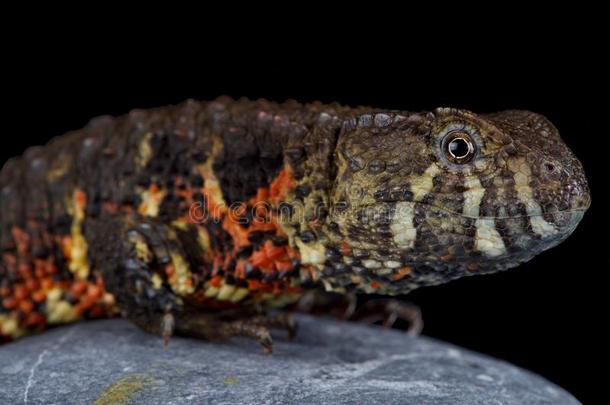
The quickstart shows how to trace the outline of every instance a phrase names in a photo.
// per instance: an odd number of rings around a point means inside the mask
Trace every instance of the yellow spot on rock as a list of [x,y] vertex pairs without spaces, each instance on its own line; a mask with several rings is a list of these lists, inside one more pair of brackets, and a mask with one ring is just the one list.
[[235,376],[229,376],[224,379],[224,384],[229,385],[235,385],[239,383],[240,381],[239,377]]
[[96,405],[126,404],[140,391],[148,384],[152,382],[152,378],[141,375],[130,375],[117,380],[102,392],[102,393],[94,403]]

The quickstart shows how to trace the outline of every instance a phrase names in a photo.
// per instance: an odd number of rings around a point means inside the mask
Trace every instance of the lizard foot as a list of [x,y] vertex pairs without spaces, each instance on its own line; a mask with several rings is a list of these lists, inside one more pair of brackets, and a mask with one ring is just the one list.
[[287,331],[289,340],[293,340],[296,335],[298,328],[298,326],[292,314],[287,312],[283,312],[275,315],[261,315],[251,319],[250,322],[263,326],[267,327],[272,328],[282,329]]
[[265,353],[272,354],[272,340],[269,329],[274,328],[287,330],[289,339],[293,339],[297,331],[297,325],[292,314],[283,312],[271,315],[250,312],[244,313],[231,313],[222,315],[216,314],[194,313],[178,313],[175,322],[176,333],[210,340],[224,340],[234,336],[242,336],[254,339],[261,345]]
[[298,311],[315,315],[329,315],[336,318],[346,320],[350,318],[354,313],[357,307],[357,296],[354,294],[341,294],[331,293],[320,290],[311,290],[306,292],[298,302],[297,307]]
[[420,334],[423,328],[423,321],[420,308],[414,304],[394,299],[374,299],[363,304],[350,318],[352,320],[370,322],[382,321],[383,327],[390,328],[399,319],[409,322],[409,326],[407,329],[407,333],[412,336],[416,336]]
[[222,336],[228,338],[232,336],[242,336],[254,339],[262,346],[264,353],[271,354],[273,350],[273,342],[269,331],[267,327],[258,323],[253,320],[237,320],[229,322],[222,323],[219,331]]

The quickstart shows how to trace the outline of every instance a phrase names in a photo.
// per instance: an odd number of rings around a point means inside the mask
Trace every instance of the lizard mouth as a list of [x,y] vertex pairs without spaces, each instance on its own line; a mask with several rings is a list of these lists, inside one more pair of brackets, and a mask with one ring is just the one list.
[[477,217],[465,215],[447,210],[437,207],[438,208],[447,212],[450,213],[462,216],[462,217],[474,219],[510,219],[529,218],[551,216],[559,215],[564,214],[579,214],[577,213],[584,214],[589,207],[580,208],[576,208],[565,210],[559,210],[551,211],[543,213],[529,214],[514,215],[498,216],[481,216]]

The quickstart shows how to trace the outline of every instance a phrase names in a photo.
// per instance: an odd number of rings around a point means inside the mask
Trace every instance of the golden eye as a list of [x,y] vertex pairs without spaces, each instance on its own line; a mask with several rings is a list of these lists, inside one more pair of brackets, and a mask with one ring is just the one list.
[[476,152],[475,144],[471,137],[466,132],[458,131],[447,134],[443,140],[442,145],[443,151],[447,159],[454,163],[461,164],[470,162],[473,158]]

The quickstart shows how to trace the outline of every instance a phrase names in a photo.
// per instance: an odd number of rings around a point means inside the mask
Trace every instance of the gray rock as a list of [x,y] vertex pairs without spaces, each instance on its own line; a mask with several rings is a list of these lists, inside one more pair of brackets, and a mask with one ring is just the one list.
[[424,337],[411,338],[402,333],[370,326],[299,315],[300,331],[294,342],[287,342],[281,333],[276,334],[273,356],[264,355],[256,343],[238,337],[226,343],[212,343],[182,338],[173,338],[168,349],[163,351],[161,339],[145,333],[123,320],[116,319],[83,323],[59,328],[0,347],[0,403],[101,403],[141,403],[270,404],[274,403],[391,404],[577,404],[577,400],[565,391],[540,377],[509,364]]

